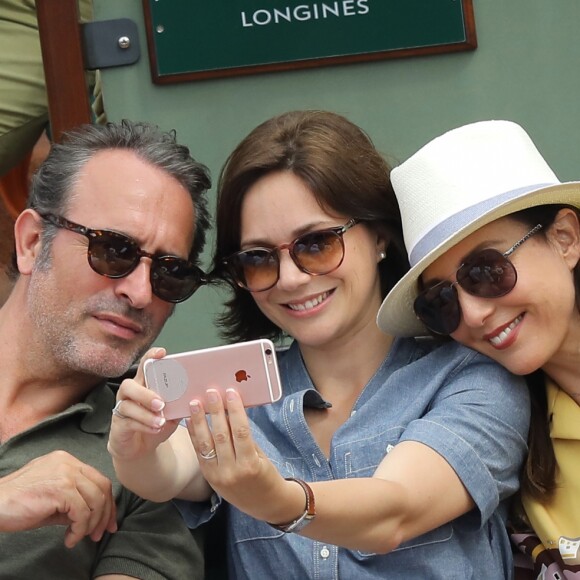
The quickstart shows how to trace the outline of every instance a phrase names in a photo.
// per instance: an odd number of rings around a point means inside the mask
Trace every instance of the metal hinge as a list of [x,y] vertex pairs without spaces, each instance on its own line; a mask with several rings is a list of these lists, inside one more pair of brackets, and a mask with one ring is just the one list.
[[91,70],[108,68],[133,64],[140,59],[140,49],[137,25],[132,20],[125,18],[119,19],[87,22],[81,25],[83,43],[85,68]]

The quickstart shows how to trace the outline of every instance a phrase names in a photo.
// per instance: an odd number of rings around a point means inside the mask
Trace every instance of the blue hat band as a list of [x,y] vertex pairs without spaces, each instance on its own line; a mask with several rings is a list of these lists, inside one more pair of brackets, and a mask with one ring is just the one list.
[[409,261],[412,268],[415,265],[433,250],[445,242],[457,232],[470,224],[475,222],[487,213],[495,210],[504,203],[512,200],[536,190],[560,184],[559,182],[556,183],[546,183],[529,185],[494,196],[462,210],[441,222],[427,233],[414,247],[412,251],[409,255]]

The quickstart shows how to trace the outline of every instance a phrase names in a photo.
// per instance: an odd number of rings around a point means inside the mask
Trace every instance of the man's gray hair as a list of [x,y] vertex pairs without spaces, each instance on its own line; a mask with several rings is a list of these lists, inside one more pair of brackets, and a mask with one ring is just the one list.
[[[192,157],[188,147],[177,143],[174,131],[162,131],[158,126],[146,123],[124,120],[119,123],[108,123],[104,125],[83,125],[66,133],[61,143],[53,143],[49,154],[32,179],[27,206],[41,213],[66,214],[70,200],[70,196],[85,164],[97,153],[104,150],[126,149],[133,152],[146,162],[162,170],[174,178],[189,192],[195,209],[194,237],[189,259],[197,264],[206,241],[206,233],[210,226],[210,220],[205,193],[212,186],[208,169]],[[43,251],[39,257],[40,265],[47,260],[55,229],[47,225],[43,237]]]

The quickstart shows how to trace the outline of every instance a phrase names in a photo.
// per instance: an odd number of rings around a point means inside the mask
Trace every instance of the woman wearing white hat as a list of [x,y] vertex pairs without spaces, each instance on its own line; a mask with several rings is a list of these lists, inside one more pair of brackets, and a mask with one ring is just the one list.
[[412,268],[389,293],[379,310],[378,325],[386,333],[409,336],[430,334],[446,335],[496,360],[516,374],[529,375],[533,414],[529,440],[530,450],[522,481],[522,509],[516,510],[533,528],[538,538],[525,533],[513,535],[521,551],[534,557],[536,578],[569,578],[564,572],[580,574],[580,432],[580,182],[560,183],[521,126],[507,121],[484,121],[455,129],[433,140],[392,172],[392,180],[401,209],[405,239]]

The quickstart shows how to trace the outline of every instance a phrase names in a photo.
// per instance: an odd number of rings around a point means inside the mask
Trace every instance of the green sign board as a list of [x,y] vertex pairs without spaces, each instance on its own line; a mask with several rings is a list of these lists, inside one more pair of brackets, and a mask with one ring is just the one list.
[[353,62],[432,53],[474,49],[476,45],[472,0],[323,0],[319,1],[289,0],[143,0],[153,80],[158,83],[178,82],[188,80]]

